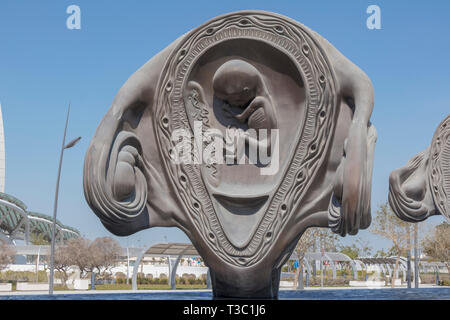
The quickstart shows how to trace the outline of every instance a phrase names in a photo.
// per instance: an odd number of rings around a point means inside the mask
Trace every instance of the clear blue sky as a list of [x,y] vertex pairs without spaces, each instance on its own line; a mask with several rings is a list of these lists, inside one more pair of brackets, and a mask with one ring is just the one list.
[[[68,101],[72,101],[72,110],[67,139],[80,135],[84,138],[76,147],[67,151],[64,159],[58,217],[62,222],[77,228],[88,238],[110,235],[91,211],[84,200],[82,185],[82,172],[85,152],[98,124],[108,109],[116,93],[129,76],[154,55],[181,35],[217,15],[243,9],[260,9],[280,13],[301,22],[326,38],[348,58],[363,69],[372,80],[375,90],[375,106],[372,119],[378,131],[378,142],[376,147],[372,197],[373,209],[387,199],[389,172],[403,165],[415,154],[426,148],[437,125],[450,112],[450,1],[437,1],[287,1],[283,0],[271,1],[86,1],[27,1],[1,0],[0,5],[0,100],[2,104],[6,142],[6,192],[23,200],[31,210],[48,214],[52,212],[59,152]],[[180,230],[155,228],[130,236],[128,242],[135,245],[161,241],[189,241]],[[382,30],[369,30],[366,26],[366,7],[376,3],[381,9]],[[81,30],[67,30],[66,25],[66,9],[71,3],[81,7]],[[376,250],[387,244],[365,230],[360,233]],[[427,225],[434,225],[444,220],[440,216],[428,220]],[[128,238],[118,238],[124,245]],[[346,237],[344,242],[349,243],[353,237]]]

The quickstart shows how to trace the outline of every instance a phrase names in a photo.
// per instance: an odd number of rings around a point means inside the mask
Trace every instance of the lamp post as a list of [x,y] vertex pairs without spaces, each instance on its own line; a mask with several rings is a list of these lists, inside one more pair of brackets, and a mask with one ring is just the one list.
[[418,224],[417,222],[414,226],[414,280],[415,288],[419,288],[419,261],[418,242]]
[[324,249],[322,246],[321,253],[320,265],[321,281],[321,288],[323,288],[323,265],[324,253]]
[[56,187],[55,196],[53,216],[52,231],[51,246],[50,269],[50,273],[49,294],[51,295],[53,294],[54,284],[54,258],[55,246],[56,238],[55,240],[56,230],[56,221],[57,209],[59,186],[60,178],[63,156],[64,150],[72,147],[82,138],[80,137],[74,139],[67,144],[65,144],[66,133],[68,124],[70,109],[70,103],[69,103],[66,120],[60,156],[59,166],[58,170]]
[[408,236],[408,240],[407,259],[407,288],[411,288],[411,236],[410,227],[408,223],[406,226],[406,228]]
[[129,282],[129,260],[130,262],[129,255],[129,242],[128,244],[129,237],[127,237],[127,274],[126,283],[128,286]]
[[126,283],[128,286],[129,282],[129,265],[130,267],[129,260],[130,262],[129,255],[129,249],[127,245],[127,278]]

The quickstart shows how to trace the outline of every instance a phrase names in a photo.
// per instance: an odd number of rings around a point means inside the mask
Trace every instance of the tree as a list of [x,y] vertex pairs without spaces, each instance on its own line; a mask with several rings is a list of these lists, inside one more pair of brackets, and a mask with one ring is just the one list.
[[382,250],[376,250],[378,251],[374,254],[374,258],[381,258],[389,256],[389,252],[385,252],[384,249],[380,249]]
[[96,270],[100,273],[105,273],[109,271],[113,267],[114,267],[120,256],[122,251],[119,243],[115,240],[109,237],[102,237],[94,240],[89,246],[89,258],[88,268],[92,273]]
[[372,254],[372,248],[370,245],[368,240],[365,240],[360,237],[356,239],[356,245],[359,249],[359,257],[364,256],[371,256]]
[[360,256],[360,250],[356,245],[354,242],[353,244],[349,245],[341,246],[340,249],[340,253],[342,253],[354,260],[355,259]]
[[89,250],[90,240],[80,237],[74,238],[69,240],[66,244],[64,249],[72,261],[73,265],[77,266],[80,271],[80,276],[83,278],[88,271],[88,266],[90,257]]
[[315,228],[308,228],[303,234],[300,238],[294,250],[297,256],[300,270],[297,271],[294,280],[294,288],[298,287],[297,286],[298,280],[300,272],[303,272],[302,268],[303,262],[306,252],[311,250],[316,240],[315,236],[317,232]]
[[98,238],[93,241],[83,238],[79,238],[73,239],[67,243],[66,251],[68,250],[73,259],[74,264],[79,268],[81,273],[84,275],[88,272],[96,272],[100,273],[105,272],[112,268],[117,261],[122,251],[121,247],[117,241],[109,237],[105,237],[101,238]]
[[[42,233],[32,232],[31,234],[30,232],[30,237],[29,242],[33,245],[41,246],[42,245],[49,245],[52,243],[51,242],[44,233]],[[30,262],[34,262],[36,265],[37,261],[37,255],[31,255],[26,259]],[[49,257],[44,255],[45,256],[40,256],[39,258],[41,262],[48,263],[48,261]]]
[[305,255],[308,251],[316,251],[316,248],[319,248],[324,251],[336,251],[337,244],[338,240],[338,236],[332,233],[329,229],[325,228],[308,228],[303,234],[300,238],[294,250],[298,258],[299,265],[299,269],[296,273],[294,280],[294,287],[297,287],[298,279],[303,270],[302,268]]
[[51,244],[51,241],[42,233],[36,233],[34,232],[30,234],[30,243],[34,245],[47,245]]
[[71,254],[71,250],[66,250],[66,246],[58,246],[55,251],[54,256],[54,268],[59,271],[63,281],[63,285],[66,286],[69,275],[68,272],[71,266],[75,265],[74,258]]
[[399,219],[392,211],[388,203],[386,203],[379,206],[376,217],[373,221],[370,231],[373,233],[385,238],[391,241],[392,245],[391,252],[396,255],[396,257],[391,285],[393,288],[395,285],[395,279],[401,256],[408,252],[406,251],[411,249],[411,233],[409,229],[410,224]]
[[0,239],[0,271],[7,267],[10,264],[14,262],[14,258],[16,253],[16,251],[13,246],[9,245],[7,242]]
[[353,244],[349,245],[341,245],[339,248],[341,253],[345,254],[351,258],[351,259],[355,259],[362,256],[370,256],[371,254],[372,249],[369,244],[368,241],[364,240],[361,238],[357,238]]
[[324,228],[314,228],[315,230],[313,234],[315,239],[317,239],[318,244],[317,242],[313,247],[315,251],[316,247],[317,247],[321,250],[319,251],[330,252],[336,252],[339,245],[339,240],[338,235],[337,235],[330,230],[332,229]]
[[120,244],[115,240],[109,237],[98,238],[93,241],[81,237],[79,238],[71,239],[66,245],[65,249],[71,260],[80,270],[81,276],[84,277],[88,272],[95,273],[104,274],[111,269],[115,265],[121,254],[122,250]]
[[435,228],[431,235],[426,236],[422,243],[423,249],[425,254],[431,258],[438,261],[445,263],[450,273],[450,226],[447,222],[443,222],[443,223],[435,227]]

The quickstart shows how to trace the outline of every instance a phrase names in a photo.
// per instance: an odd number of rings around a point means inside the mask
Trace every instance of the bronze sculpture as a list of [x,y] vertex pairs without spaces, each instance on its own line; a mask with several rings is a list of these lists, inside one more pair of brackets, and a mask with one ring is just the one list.
[[[214,298],[277,298],[281,268],[304,231],[311,226],[328,227],[343,236],[356,233],[370,225],[370,192],[376,131],[370,120],[374,102],[372,85],[367,75],[347,59],[324,38],[296,21],[273,13],[258,11],[242,11],[217,17],[179,38],[140,68],[121,88],[97,130],[86,155],[84,171],[84,191],[88,203],[107,229],[117,235],[128,235],[149,227],[178,227],[186,233],[210,269]],[[252,158],[259,151],[266,149],[266,157]],[[235,147],[240,134],[243,138],[241,147]],[[226,144],[215,148],[213,141]]]
[[424,220],[433,215],[443,215],[448,221],[450,218],[450,114],[439,125],[434,134],[431,145],[425,150],[415,156],[403,167],[392,172],[390,178],[389,202],[392,209],[400,219],[410,222],[419,222]]

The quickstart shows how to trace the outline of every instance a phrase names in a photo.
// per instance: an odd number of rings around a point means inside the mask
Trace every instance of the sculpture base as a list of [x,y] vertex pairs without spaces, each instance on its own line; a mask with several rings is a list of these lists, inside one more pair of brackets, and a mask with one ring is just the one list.
[[[261,277],[257,277],[257,279],[251,279],[254,277],[246,277],[241,274],[237,275],[228,275],[225,277],[221,277],[216,273],[210,269],[211,271],[211,278],[213,290],[213,299],[217,300],[224,299],[278,299],[279,286],[281,271],[281,269],[275,269],[265,278]],[[243,281],[239,281],[236,285],[236,281],[229,281],[230,278],[239,278]]]

